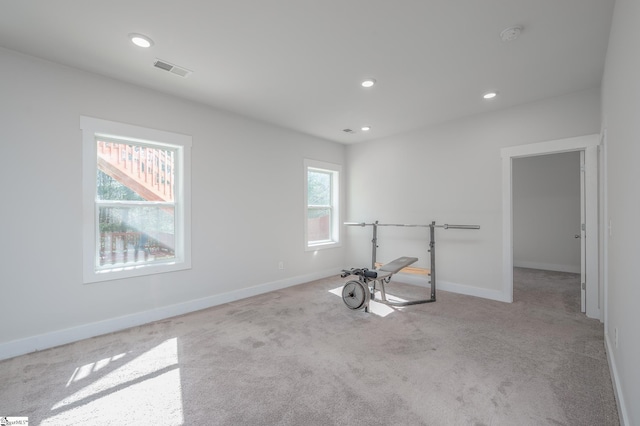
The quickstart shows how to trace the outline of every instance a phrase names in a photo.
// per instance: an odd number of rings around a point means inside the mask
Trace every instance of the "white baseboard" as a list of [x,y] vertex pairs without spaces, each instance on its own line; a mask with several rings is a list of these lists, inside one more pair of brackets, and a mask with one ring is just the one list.
[[[510,301],[502,291],[492,290],[471,286],[445,281],[437,280],[436,285],[436,291],[441,290],[461,294],[509,303]],[[428,277],[408,274],[399,273],[394,276],[394,280],[405,283],[423,287],[430,287]]]
[[514,267],[518,267],[534,269],[542,270],[563,272],[574,273],[580,273],[580,265],[565,265],[546,263],[524,261],[514,260]]
[[269,292],[293,286],[339,274],[339,270],[328,270],[274,281],[247,288],[172,305],[96,322],[11,341],[0,344],[0,360],[6,359],[36,351],[47,349],[85,339],[149,323],[227,303]]
[[612,350],[613,346],[610,341],[608,333],[605,333],[605,347],[610,371],[612,379],[614,392],[617,405],[619,418],[621,426],[631,425],[626,408],[624,395],[620,383],[619,376],[614,358],[612,354]]

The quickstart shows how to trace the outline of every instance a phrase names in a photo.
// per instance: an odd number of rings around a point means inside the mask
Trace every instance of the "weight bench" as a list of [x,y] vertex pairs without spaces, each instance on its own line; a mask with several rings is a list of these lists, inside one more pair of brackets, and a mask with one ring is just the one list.
[[402,306],[419,303],[426,303],[426,301],[400,302],[391,302],[386,299],[386,294],[384,283],[389,283],[393,274],[397,273],[404,268],[416,262],[419,258],[411,257],[400,257],[374,270],[370,270],[366,268],[353,268],[349,270],[343,270],[341,277],[346,277],[352,275],[358,276],[358,280],[350,280],[343,286],[342,297],[344,302],[348,308],[355,310],[364,308],[365,312],[369,312],[369,304],[370,300],[375,299],[375,293],[378,289],[381,294],[381,302],[387,304],[397,306]]

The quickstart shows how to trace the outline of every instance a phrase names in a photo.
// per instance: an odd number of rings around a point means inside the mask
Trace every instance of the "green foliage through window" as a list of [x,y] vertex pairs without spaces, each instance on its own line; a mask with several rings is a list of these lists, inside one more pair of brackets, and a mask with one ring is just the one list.
[[308,213],[308,218],[321,217],[326,215],[331,206],[332,188],[332,173],[320,171],[310,169],[308,172],[308,201],[307,203],[309,208]]
[[109,200],[114,201],[118,200],[137,201],[144,201],[144,199],[130,188],[121,183],[99,170],[97,172],[97,198],[100,200]]

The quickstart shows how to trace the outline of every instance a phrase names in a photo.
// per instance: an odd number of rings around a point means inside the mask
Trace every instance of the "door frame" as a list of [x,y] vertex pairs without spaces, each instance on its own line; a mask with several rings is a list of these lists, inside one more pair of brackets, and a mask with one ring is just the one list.
[[581,289],[581,312],[586,313],[586,290],[585,286],[586,268],[587,263],[586,258],[586,237],[585,226],[582,225],[586,223],[586,206],[585,202],[586,198],[586,153],[583,149],[580,153],[580,232],[580,259]]
[[600,134],[592,134],[583,136],[510,147],[501,148],[502,166],[502,196],[503,254],[503,289],[504,299],[509,302],[513,302],[513,236],[512,163],[514,158],[534,156],[576,151],[585,151],[586,217],[586,231],[590,237],[586,239],[586,315],[591,318],[597,318],[602,320],[600,305],[600,286],[598,246],[599,231],[598,222],[598,149],[600,142]]

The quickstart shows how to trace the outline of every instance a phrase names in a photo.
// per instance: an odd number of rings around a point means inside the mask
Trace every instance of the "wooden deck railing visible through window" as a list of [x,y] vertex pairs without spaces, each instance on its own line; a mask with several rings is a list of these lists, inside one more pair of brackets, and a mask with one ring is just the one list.
[[98,141],[98,168],[102,171],[130,188],[148,201],[173,201],[174,193],[174,151],[112,142]]
[[173,234],[156,232],[151,235],[143,232],[107,232],[100,235],[100,265],[119,263],[126,263],[135,262],[139,260],[149,260],[149,256],[153,256],[156,259],[174,257],[175,238]]

